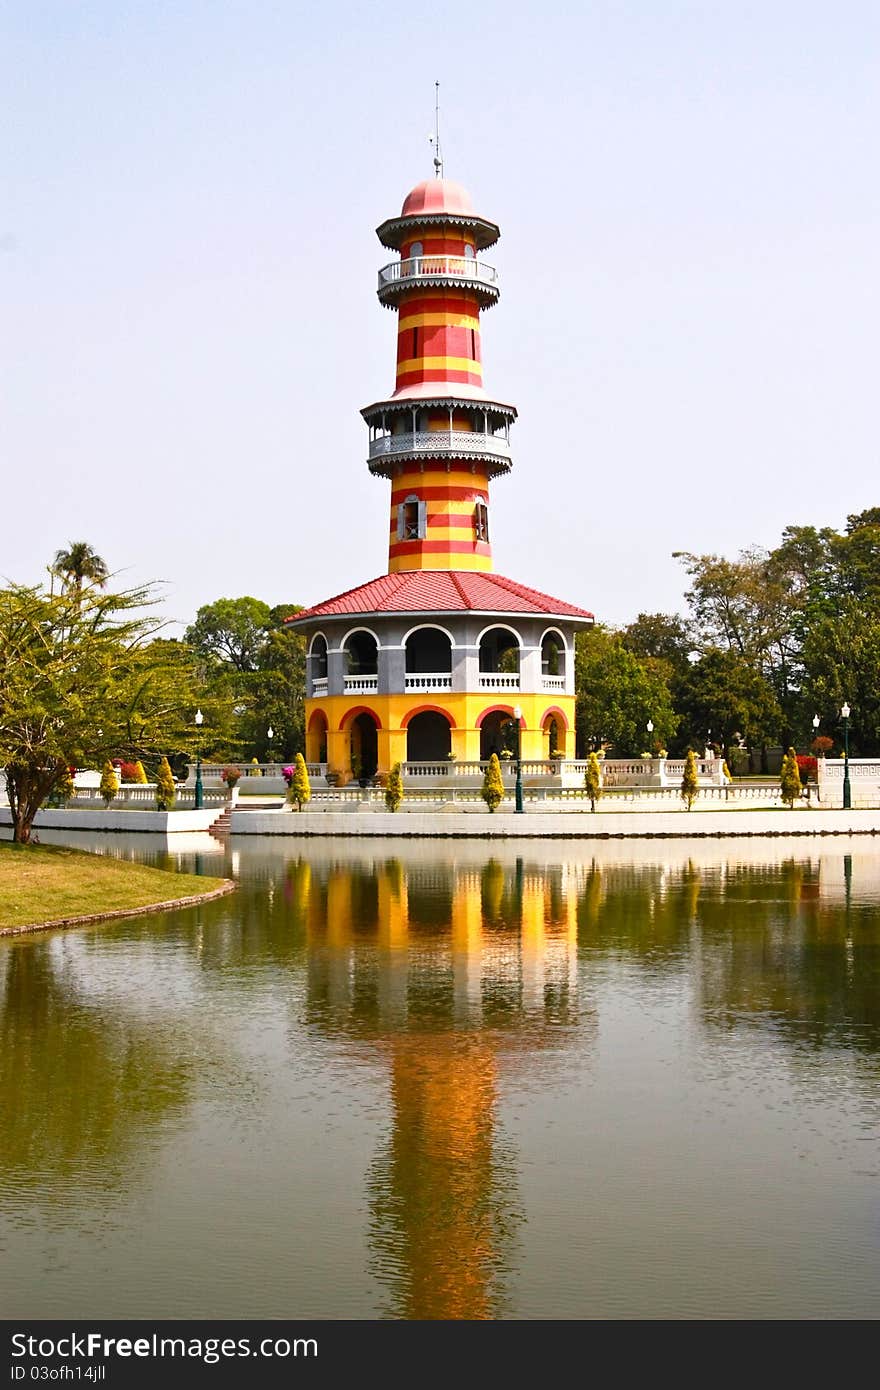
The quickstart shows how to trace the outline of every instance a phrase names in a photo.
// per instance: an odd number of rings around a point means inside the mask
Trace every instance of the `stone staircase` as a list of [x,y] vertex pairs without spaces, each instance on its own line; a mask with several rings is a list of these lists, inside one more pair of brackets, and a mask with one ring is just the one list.
[[232,806],[227,804],[224,808],[222,812],[209,828],[208,833],[219,840],[225,840],[229,835],[231,827]]

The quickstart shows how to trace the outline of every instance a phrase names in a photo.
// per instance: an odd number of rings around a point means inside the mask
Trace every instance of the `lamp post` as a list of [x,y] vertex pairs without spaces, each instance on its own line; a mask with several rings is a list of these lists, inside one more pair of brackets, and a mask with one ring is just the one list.
[[652,736],[654,729],[654,725],[653,720],[649,718],[646,724],[646,728],[648,735],[648,751],[653,757],[652,744]]
[[844,769],[843,792],[843,809],[851,809],[851,789],[849,771],[848,738],[848,726],[850,714],[850,707],[845,701],[840,712],[844,722]]
[[522,712],[521,707],[517,706],[514,709],[514,717],[516,721],[517,733],[516,775],[515,786],[515,813],[524,813],[521,765],[521,724]]
[[195,715],[195,722],[197,729],[197,757],[194,805],[196,810],[202,809],[204,797],[201,768],[201,753],[200,732],[204,717],[202,711],[198,708]]
[[272,742],[274,735],[274,731],[271,725],[267,728],[268,752],[268,762],[274,766],[274,760],[272,754]]

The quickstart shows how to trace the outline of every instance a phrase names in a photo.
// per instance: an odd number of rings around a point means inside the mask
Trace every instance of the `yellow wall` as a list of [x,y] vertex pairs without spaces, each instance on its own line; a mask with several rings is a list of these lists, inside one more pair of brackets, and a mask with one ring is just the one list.
[[[395,762],[406,760],[406,731],[403,722],[408,712],[433,707],[448,715],[453,725],[451,732],[452,750],[458,760],[478,760],[480,755],[480,731],[477,721],[482,713],[501,708],[512,712],[515,705],[521,707],[524,723],[521,736],[521,754],[524,759],[539,759],[548,756],[547,737],[542,727],[548,710],[562,711],[566,720],[557,717],[560,750],[570,757],[574,756],[575,697],[547,693],[539,695],[516,692],[503,693],[494,699],[490,693],[419,692],[415,694],[331,696],[306,700],[306,731],[314,711],[323,711],[328,723],[328,766],[346,779],[351,777],[349,723],[352,715],[365,709],[373,712],[380,724],[378,732],[378,764],[380,772],[388,772]],[[316,762],[314,732],[307,734],[307,759]]]

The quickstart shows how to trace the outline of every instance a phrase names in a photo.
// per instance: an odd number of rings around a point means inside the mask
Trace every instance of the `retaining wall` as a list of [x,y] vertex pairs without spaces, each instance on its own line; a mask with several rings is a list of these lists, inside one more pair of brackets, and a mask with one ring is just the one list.
[[343,811],[318,809],[305,812],[236,810],[232,813],[231,835],[432,837],[563,838],[587,839],[803,835],[880,835],[880,810],[823,810],[800,808],[793,810],[679,810],[664,812],[610,812],[604,813],[548,811],[518,815],[510,812],[466,812],[454,807],[434,812],[391,813],[375,810],[366,802]]
[[[34,822],[34,829],[75,830],[95,830],[109,833],[120,832],[150,833],[167,835],[185,832],[206,831],[217,821],[222,808],[216,806],[203,810],[183,810],[175,812],[146,811],[130,809],[116,811],[103,808],[90,810],[45,808],[39,811]],[[0,829],[11,829],[12,821],[8,808],[0,808]]]

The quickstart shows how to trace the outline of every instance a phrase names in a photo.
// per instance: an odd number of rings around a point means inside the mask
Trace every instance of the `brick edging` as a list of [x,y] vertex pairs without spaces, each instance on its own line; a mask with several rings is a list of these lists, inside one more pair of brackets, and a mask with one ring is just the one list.
[[197,905],[226,895],[236,890],[237,884],[232,880],[224,880],[219,887],[202,893],[138,907],[51,920],[17,926],[0,927],[0,938],[53,929],[62,929],[104,921],[131,917]]

